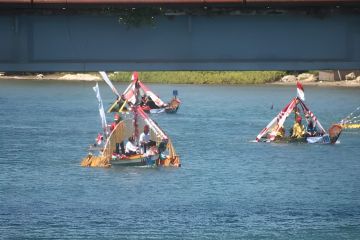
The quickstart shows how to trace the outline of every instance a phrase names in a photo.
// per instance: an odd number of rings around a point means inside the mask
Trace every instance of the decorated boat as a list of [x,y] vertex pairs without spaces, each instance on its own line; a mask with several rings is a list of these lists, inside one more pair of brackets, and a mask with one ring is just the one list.
[[345,129],[359,129],[360,127],[360,106],[356,108],[356,109],[343,119],[341,120],[339,124]]
[[[257,136],[255,141],[260,142],[294,142],[332,144],[336,143],[342,131],[342,128],[340,124],[333,124],[330,128],[328,132],[324,129],[322,125],[316,116],[308,107],[305,103],[305,98],[303,86],[300,82],[297,82],[297,96],[290,101],[280,112],[276,117],[272,119],[268,125],[263,129],[260,132]],[[287,119],[293,113],[295,121],[293,128],[290,129],[290,134],[286,137],[284,124]],[[306,128],[301,124],[303,118],[306,120],[307,126]]]
[[[99,110],[103,129],[103,133],[99,133],[95,143],[89,149],[89,153],[82,161],[81,166],[98,167],[107,167],[119,165],[122,166],[165,166],[180,167],[181,165],[179,156],[178,156],[170,139],[165,133],[139,106],[130,103],[126,106],[128,110],[127,114],[119,115],[117,112],[114,117],[114,122],[108,126],[99,90],[98,85],[93,88],[96,93],[99,104]],[[139,132],[143,127],[145,136],[145,128],[146,130],[147,142],[142,142]],[[128,145],[132,146],[135,149],[129,148],[135,151],[128,151]]]
[[[176,113],[180,106],[181,102],[178,96],[178,91],[173,89],[173,97],[167,104],[158,96],[147,86],[141,81],[139,79],[137,72],[133,72],[131,82],[125,90],[121,96],[116,90],[105,72],[101,71],[100,74],[104,80],[110,87],[116,95],[117,97],[114,102],[108,110],[108,112],[124,112],[128,109],[124,106],[128,103],[140,106],[143,111],[147,113]],[[134,95],[136,91],[137,95]]]

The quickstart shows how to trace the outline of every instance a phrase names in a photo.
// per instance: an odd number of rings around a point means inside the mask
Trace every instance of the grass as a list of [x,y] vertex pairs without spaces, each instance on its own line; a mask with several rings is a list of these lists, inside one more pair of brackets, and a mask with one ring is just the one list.
[[[272,82],[279,80],[282,76],[286,75],[286,71],[150,71],[145,72],[139,72],[139,79],[147,83],[157,83],[180,84],[260,84]],[[110,74],[110,79],[114,81],[123,82],[130,82],[132,72],[115,72],[112,74]]]

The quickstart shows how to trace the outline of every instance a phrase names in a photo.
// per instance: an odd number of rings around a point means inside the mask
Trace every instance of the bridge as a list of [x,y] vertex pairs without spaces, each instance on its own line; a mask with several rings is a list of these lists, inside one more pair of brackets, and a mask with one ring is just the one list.
[[0,0],[0,71],[28,71],[32,72],[55,71],[95,71],[102,70],[111,71],[152,70],[310,70],[333,69],[360,69],[360,0],[337,1],[333,0],[295,0],[291,1],[279,0],[174,0],[170,1],[156,0]]

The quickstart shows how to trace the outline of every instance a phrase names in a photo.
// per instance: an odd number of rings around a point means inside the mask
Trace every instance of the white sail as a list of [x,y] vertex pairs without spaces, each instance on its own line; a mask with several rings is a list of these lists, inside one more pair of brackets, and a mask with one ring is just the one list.
[[140,86],[147,96],[149,96],[154,102],[158,107],[164,107],[162,106],[167,105],[156,95],[146,86],[140,81],[138,81]]
[[105,72],[103,71],[99,71],[99,72],[103,79],[110,87],[114,93],[118,96],[120,96],[120,95],[117,90],[112,83]]

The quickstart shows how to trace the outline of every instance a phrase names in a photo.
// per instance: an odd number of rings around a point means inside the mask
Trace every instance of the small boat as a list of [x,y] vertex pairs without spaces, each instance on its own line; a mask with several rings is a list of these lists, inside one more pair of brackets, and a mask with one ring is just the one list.
[[[257,136],[255,140],[257,142],[266,142],[289,143],[311,143],[332,144],[336,143],[342,131],[342,126],[339,124],[333,124],[330,128],[328,132],[324,129],[320,122],[313,112],[311,112],[304,102],[305,100],[304,90],[300,82],[297,82],[297,96],[290,101],[280,112]],[[296,121],[299,120],[300,123],[303,115],[307,122],[308,126],[310,125],[313,131],[309,132],[304,131],[304,133],[299,136],[299,135],[290,134],[290,136],[285,136],[284,124],[286,119],[292,114],[290,113],[294,113]]]
[[[133,106],[132,108],[133,118],[127,118],[118,123],[107,140],[103,153],[109,160],[111,165],[134,166],[166,166],[179,167],[181,166],[179,157],[176,153],[171,141],[161,128],[139,107]],[[152,140],[155,144],[153,149],[149,149],[147,152],[139,154],[140,153],[127,156],[120,145],[130,136],[134,135],[138,138],[138,129],[142,128],[146,125],[150,127],[151,142]]]
[[[180,167],[181,165],[179,156],[178,156],[170,139],[160,127],[137,105],[133,105],[129,102],[127,106],[128,110],[127,114],[122,114],[123,118],[116,112],[114,122],[109,126],[106,121],[105,112],[103,107],[98,85],[94,87],[99,103],[99,110],[104,134],[97,134],[96,143],[89,148],[89,153],[82,161],[81,165],[91,167],[131,166],[149,166]],[[151,147],[139,149],[139,152],[127,154],[124,148],[124,142],[131,137],[135,139],[139,139],[139,128],[145,128],[146,125],[149,130],[149,140],[153,143]]]
[[342,128],[347,129],[359,129],[360,127],[360,123],[341,123],[340,126],[341,124]]
[[116,91],[114,91],[114,87],[110,80],[104,71],[99,73],[105,81],[111,88],[117,96],[117,98],[108,110],[107,113],[114,112],[126,112],[127,108],[125,107],[126,103],[130,103],[133,105],[137,105],[141,107],[144,112],[149,113],[156,114],[165,112],[166,113],[176,113],[180,106],[181,102],[178,96],[178,91],[173,89],[173,98],[167,103],[160,99],[160,97],[150,90],[150,88],[143,83],[143,82],[139,80],[137,72],[133,72],[130,84],[121,95]]
[[356,129],[360,128],[360,106],[359,106],[351,113],[348,116],[341,120],[339,124],[345,129]]

